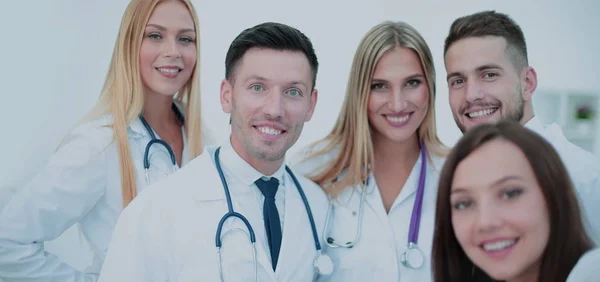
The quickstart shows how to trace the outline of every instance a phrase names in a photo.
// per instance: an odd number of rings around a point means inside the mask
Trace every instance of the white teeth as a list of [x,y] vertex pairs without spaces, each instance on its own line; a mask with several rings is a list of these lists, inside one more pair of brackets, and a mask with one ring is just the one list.
[[258,127],[258,131],[259,130],[264,133],[270,135],[277,135],[283,133],[281,132],[283,131],[272,128],[263,126],[264,127]]
[[159,68],[157,69],[161,72],[168,73],[178,73],[179,71],[179,69],[167,68]]
[[404,115],[406,116],[398,117],[386,116],[387,120],[393,123],[402,123],[408,120],[409,116],[410,115]]
[[488,109],[479,111],[476,112],[468,113],[468,116],[471,118],[477,118],[489,115],[495,112],[498,109]]
[[504,249],[509,247],[513,245],[516,241],[514,238],[513,240],[509,240],[499,241],[492,243],[484,244],[483,246],[484,250],[489,251],[496,251]]

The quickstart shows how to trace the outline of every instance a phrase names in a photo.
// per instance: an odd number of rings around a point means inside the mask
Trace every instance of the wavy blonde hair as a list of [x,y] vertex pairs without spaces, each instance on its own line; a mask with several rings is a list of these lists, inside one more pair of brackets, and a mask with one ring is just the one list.
[[[194,22],[197,37],[196,42],[197,53],[200,53],[199,21],[192,3],[188,0],[132,0],[127,7],[122,19],[109,68],[99,100],[90,113],[85,117],[84,121],[98,118],[109,114],[113,115],[113,122],[111,126],[114,132],[113,139],[117,143],[120,163],[123,205],[127,206],[137,194],[134,163],[131,154],[127,132],[128,125],[141,114],[144,103],[144,88],[139,69],[139,54],[146,24],[158,3],[169,1],[181,1],[186,5]],[[185,126],[189,157],[193,158],[201,154],[203,148],[202,135],[200,84],[200,66],[199,55],[189,81],[174,96],[174,100],[184,104]]]
[[[311,178],[323,188],[327,194],[335,196],[345,188],[365,181],[370,173],[374,156],[373,142],[368,117],[368,103],[371,83],[375,67],[380,58],[388,51],[398,46],[411,49],[415,52],[420,59],[429,91],[429,109],[423,121],[418,130],[418,135],[428,151],[428,157],[431,161],[431,155],[445,156],[448,150],[438,137],[436,132],[435,111],[435,70],[430,50],[422,36],[411,26],[403,22],[385,21],[371,28],[362,39],[354,56],[344,101],[341,112],[331,132],[323,139],[313,143],[312,148],[322,143],[326,145],[308,155],[307,159],[330,153],[334,150],[339,149],[339,153],[332,161],[330,166]],[[341,179],[337,181],[338,177],[347,171]]]

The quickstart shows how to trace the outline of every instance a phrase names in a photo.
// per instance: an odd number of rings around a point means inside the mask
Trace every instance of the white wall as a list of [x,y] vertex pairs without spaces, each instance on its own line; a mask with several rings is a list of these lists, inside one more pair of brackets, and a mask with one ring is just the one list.
[[[439,134],[444,142],[451,146],[460,136],[449,110],[442,53],[444,40],[450,24],[455,18],[483,9],[495,9],[509,14],[520,24],[526,34],[531,64],[538,70],[539,88],[576,89],[600,93],[600,84],[597,69],[600,64],[600,38],[597,30],[600,25],[600,20],[592,11],[599,11],[600,3],[594,0],[580,1],[479,1],[463,0],[409,1],[387,0],[324,1],[320,0],[288,1],[263,0],[253,1],[195,0],[201,21],[202,48],[201,53],[203,101],[203,113],[211,122],[211,129],[219,140],[223,140],[229,135],[228,116],[221,112],[218,99],[219,83],[224,74],[224,56],[231,41],[242,29],[264,21],[279,21],[296,26],[312,39],[321,64],[318,79],[320,94],[314,119],[306,125],[304,133],[292,151],[328,133],[340,108],[353,53],[361,37],[373,25],[385,19],[405,21],[415,26],[429,43],[433,53],[437,71],[438,97],[436,105]],[[0,48],[4,67],[0,68],[0,85],[3,99],[0,112],[0,123],[2,127],[0,174],[0,209],[11,193],[33,176],[48,159],[63,135],[95,102],[103,82],[122,14],[128,1],[124,0],[56,0],[50,1],[5,1],[0,12],[0,24],[3,28]],[[78,251],[70,245],[78,237],[71,231],[58,241],[51,244],[50,249],[56,250],[77,266],[84,266],[86,261]]]

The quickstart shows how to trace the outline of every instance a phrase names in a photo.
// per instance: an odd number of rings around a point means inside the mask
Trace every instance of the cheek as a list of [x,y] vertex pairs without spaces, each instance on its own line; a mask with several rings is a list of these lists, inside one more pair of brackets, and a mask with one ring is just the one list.
[[468,247],[468,243],[470,238],[471,232],[471,219],[463,212],[457,214],[453,212],[452,217],[452,224],[455,235],[460,245],[464,248]]
[[368,111],[369,115],[376,114],[386,105],[387,101],[384,94],[382,93],[371,93],[370,95],[369,93],[368,104]]
[[184,48],[182,51],[184,63],[186,68],[190,70],[194,68],[194,67],[197,62],[197,55],[196,48],[193,44],[192,46]]
[[158,53],[153,46],[145,41],[143,41],[140,48],[140,52],[139,56],[140,64],[143,68],[151,67],[158,55]]

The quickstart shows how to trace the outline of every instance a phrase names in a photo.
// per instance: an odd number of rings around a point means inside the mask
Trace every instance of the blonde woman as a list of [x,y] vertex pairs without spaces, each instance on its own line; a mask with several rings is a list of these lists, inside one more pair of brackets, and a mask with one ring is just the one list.
[[[204,138],[201,124],[199,82],[199,27],[196,13],[190,1],[133,0],[126,9],[120,28],[108,74],[98,103],[92,111],[64,140],[43,170],[15,195],[0,214],[0,281],[96,281],[105,255],[113,228],[122,209],[147,186],[171,173],[202,152]],[[94,252],[93,265],[84,272],[80,272],[54,255],[44,251],[44,242],[55,239],[77,222],[84,237]]]
[[295,168],[317,182],[331,198],[331,205],[323,236],[327,246],[326,250],[333,260],[336,269],[330,277],[323,277],[321,281],[373,281],[384,282],[432,281],[430,264],[438,173],[447,150],[437,137],[434,111],[435,89],[435,73],[431,53],[424,40],[414,28],[405,23],[388,21],[373,27],[363,38],[355,54],[342,110],[331,133],[302,152]]

